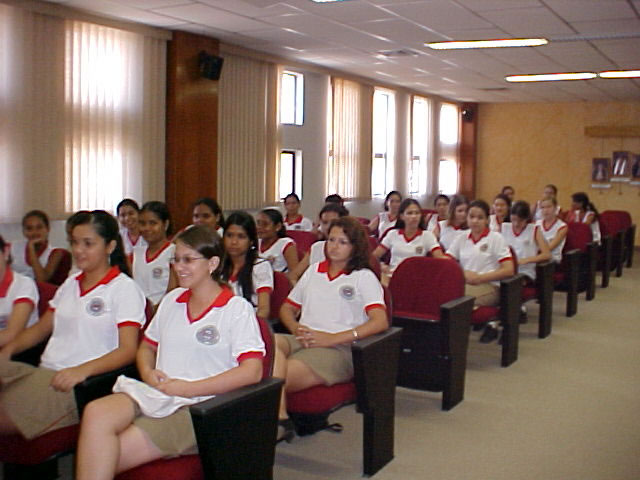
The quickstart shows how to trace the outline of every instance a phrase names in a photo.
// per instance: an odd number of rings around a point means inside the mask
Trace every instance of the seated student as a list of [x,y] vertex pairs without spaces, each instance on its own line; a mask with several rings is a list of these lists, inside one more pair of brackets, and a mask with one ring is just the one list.
[[287,230],[312,231],[313,229],[313,223],[309,218],[303,217],[303,215],[299,213],[300,205],[300,200],[297,194],[291,193],[284,197],[283,201],[286,212],[286,215],[284,219],[284,225]]
[[437,226],[439,222],[447,219],[448,215],[450,200],[448,196],[443,194],[439,194],[434,201],[434,207],[437,213],[432,213],[427,216],[426,221],[426,228],[429,232],[433,232]]
[[568,231],[567,224],[557,216],[558,209],[557,206],[557,201],[555,197],[541,199],[539,210],[541,212],[542,218],[536,222],[536,226],[540,227],[542,234],[547,242],[551,251],[552,258],[554,262],[559,263],[562,261],[562,252],[565,244]]
[[530,223],[531,217],[530,205],[524,201],[516,201],[513,205],[510,212],[510,222],[503,222],[501,232],[507,243],[516,253],[518,265],[518,273],[522,273],[526,278],[527,283],[532,284],[536,277],[535,263],[542,262],[551,259],[551,254],[547,243],[540,229],[535,224]]
[[565,219],[566,223],[584,223],[590,226],[592,233],[593,241],[598,244],[601,242],[601,234],[598,219],[599,214],[595,206],[591,203],[587,194],[583,192],[577,192],[572,195],[572,206]]
[[10,264],[9,246],[0,235],[0,348],[16,338],[15,337],[27,327],[36,323],[38,319],[37,308],[39,297],[37,287],[33,279],[12,271]]
[[383,290],[375,274],[369,268],[369,245],[366,231],[356,218],[342,217],[335,220],[330,224],[326,250],[327,260],[310,266],[298,282],[281,308],[280,319],[292,335],[277,334],[274,376],[285,379],[285,386],[280,405],[280,421],[279,438],[291,441],[294,435],[294,425],[288,417],[285,398],[286,392],[296,392],[319,384],[329,385],[349,381],[353,375],[350,343],[385,330],[388,326]]
[[402,201],[402,196],[399,192],[394,190],[388,193],[385,199],[384,206],[384,212],[379,213],[374,217],[371,220],[367,226],[370,232],[374,232],[377,230],[379,239],[381,239],[386,232],[386,231],[395,226],[398,215],[399,206]]
[[224,249],[226,253],[224,257],[221,278],[229,284],[235,295],[243,297],[255,307],[257,317],[268,319],[270,311],[270,297],[274,284],[272,267],[268,261],[259,257],[257,231],[256,224],[252,216],[242,211],[232,212],[227,220],[223,239]]
[[157,201],[145,202],[141,210],[139,219],[140,231],[147,245],[133,248],[132,265],[133,278],[153,305],[158,305],[163,296],[176,286],[177,281],[170,265],[170,259],[174,256],[175,245],[169,241],[168,236],[171,231],[171,221],[168,208],[165,203]]
[[340,206],[344,206],[344,200],[340,195],[336,194],[329,194],[325,199],[325,204],[328,203],[336,203],[340,205]]
[[509,204],[513,203],[513,202],[515,198],[515,188],[509,185],[507,185],[502,187],[501,194],[507,197],[508,199]]
[[223,236],[225,219],[221,207],[215,199],[208,197],[204,197],[199,199],[194,203],[193,208],[192,219],[193,225],[202,225],[207,227],[216,232],[221,237]]
[[462,195],[454,195],[451,200],[449,207],[448,219],[439,221],[433,232],[445,252],[449,248],[457,236],[467,229],[467,220],[468,200]]
[[348,209],[336,203],[327,203],[321,209],[319,215],[319,231],[318,236],[320,240],[313,243],[310,249],[294,269],[290,270],[287,274],[291,284],[295,285],[298,280],[311,264],[320,262],[325,260],[325,248],[329,225],[335,219],[349,215]]
[[118,204],[116,209],[117,217],[121,226],[120,233],[126,255],[131,256],[134,247],[138,246],[142,247],[148,245],[140,234],[138,221],[140,210],[139,206],[135,200],[129,198],[125,198]]
[[258,244],[260,257],[270,261],[273,271],[286,272],[296,267],[298,263],[298,255],[295,242],[290,238],[286,236],[286,228],[284,227],[283,218],[279,211],[274,209],[263,209],[257,216],[256,224],[257,226],[257,233],[259,240]]
[[[4,435],[19,433],[28,440],[47,432],[78,423],[78,417],[73,387],[88,377],[116,369],[134,362],[139,332],[145,322],[145,298],[141,290],[129,276],[117,220],[106,212],[97,210],[82,215],[73,227],[71,245],[72,253],[81,272],[67,279],[58,289],[47,312],[32,326],[26,329],[0,350],[0,433]],[[11,361],[10,357],[43,341],[51,334],[38,367]]]
[[388,285],[389,280],[396,268],[404,259],[415,256],[425,256],[430,253],[435,258],[443,258],[442,248],[433,234],[424,229],[424,220],[419,202],[409,198],[402,201],[399,210],[399,217],[395,227],[387,233],[373,253],[379,260],[387,251],[391,252],[389,267],[383,268],[382,285]]
[[501,226],[503,222],[510,222],[509,215],[511,207],[511,199],[506,195],[502,193],[495,196],[493,204],[493,214],[490,215],[489,226],[490,230],[500,233],[501,231]]
[[262,360],[265,350],[253,309],[245,299],[235,296],[220,280],[223,251],[220,237],[206,227],[196,226],[177,236],[174,263],[180,287],[173,290],[163,299],[138,348],[137,363],[142,382],[124,377],[117,379],[113,394],[90,403],[83,415],[77,458],[77,480],[110,479],[117,473],[157,459],[197,452],[197,446],[188,406],[234,389],[258,382],[262,376]]
[[542,220],[542,213],[540,205],[543,199],[552,198],[556,200],[556,215],[560,215],[561,207],[557,203],[557,188],[554,184],[549,184],[544,187],[543,194],[542,198],[537,201],[533,209],[533,215],[534,221]]
[[11,243],[12,270],[40,282],[46,282],[50,280],[61,262],[63,252],[58,249],[54,250],[48,240],[50,230],[49,219],[45,212],[38,210],[32,210],[24,215],[22,222],[23,233],[25,240]]
[[[465,294],[474,297],[474,306],[496,306],[499,302],[499,281],[513,275],[515,270],[510,250],[505,240],[500,233],[489,230],[489,205],[482,200],[475,200],[469,205],[468,216],[469,231],[456,238],[446,254],[459,262],[464,271],[465,281]],[[498,337],[498,322],[489,322],[479,340],[484,343],[489,343]]]

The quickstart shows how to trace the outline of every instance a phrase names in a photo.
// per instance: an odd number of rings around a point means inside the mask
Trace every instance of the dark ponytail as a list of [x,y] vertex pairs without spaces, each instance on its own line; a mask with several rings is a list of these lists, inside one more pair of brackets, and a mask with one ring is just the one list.
[[[238,275],[238,283],[242,290],[243,297],[251,303],[254,292],[254,288],[252,276],[254,264],[258,256],[258,244],[257,229],[255,221],[253,217],[244,211],[235,211],[227,218],[226,223],[225,230],[234,225],[241,227],[246,233],[249,238],[250,242],[249,248],[245,255],[245,262]],[[222,280],[228,282],[233,272],[233,264],[231,258],[225,254],[222,271]]]
[[277,210],[272,208],[268,208],[260,211],[261,214],[263,214],[269,218],[271,222],[275,225],[280,224],[281,226],[276,233],[279,238],[284,238],[286,235],[286,228],[284,225],[284,220],[282,214]]

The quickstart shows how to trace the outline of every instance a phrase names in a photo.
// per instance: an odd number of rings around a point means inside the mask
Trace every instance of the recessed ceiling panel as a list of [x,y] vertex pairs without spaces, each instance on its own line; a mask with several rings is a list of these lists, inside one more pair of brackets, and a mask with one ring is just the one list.
[[454,28],[462,29],[481,28],[490,28],[492,25],[475,14],[455,3],[445,0],[435,0],[426,2],[419,2],[388,6],[389,10],[406,19],[414,21],[425,27],[436,30]]
[[545,4],[552,10],[569,22],[592,21],[598,21],[610,19],[622,19],[636,17],[635,13],[626,0],[545,0]]
[[508,9],[483,12],[483,17],[514,37],[535,37],[551,35],[571,35],[575,33],[559,18],[549,10],[542,7],[537,8]]
[[164,8],[155,10],[155,12],[183,20],[186,20],[195,23],[199,23],[222,30],[234,32],[242,32],[253,31],[263,29],[268,26],[262,22],[250,19],[250,18],[230,13],[208,6],[201,4]]

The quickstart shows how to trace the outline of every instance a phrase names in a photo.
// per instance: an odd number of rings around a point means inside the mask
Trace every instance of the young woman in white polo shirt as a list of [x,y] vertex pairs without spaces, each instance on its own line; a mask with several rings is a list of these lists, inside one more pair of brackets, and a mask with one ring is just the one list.
[[132,255],[133,248],[137,246],[147,246],[146,242],[140,233],[138,221],[139,221],[140,208],[138,204],[134,199],[126,198],[119,202],[116,208],[117,217],[120,224],[120,234],[122,239],[125,252],[128,256]]
[[[382,287],[369,265],[369,246],[366,230],[356,218],[346,216],[335,220],[331,223],[326,248],[327,260],[311,265],[300,279],[281,308],[280,315],[281,321],[291,333],[290,335],[276,335],[276,353],[274,369],[274,376],[286,379],[285,392],[294,392],[321,384],[329,385],[347,381],[353,377],[350,342],[386,330],[388,324]],[[280,406],[280,438],[290,441],[294,434],[293,425],[287,414],[284,391]]]
[[278,210],[269,208],[259,212],[256,219],[257,233],[259,241],[258,245],[260,257],[270,261],[273,271],[286,272],[292,270],[298,265],[298,254],[295,241],[286,235],[286,230],[282,215]]
[[572,200],[571,211],[569,211],[565,220],[568,224],[572,222],[579,223],[584,223],[590,226],[592,233],[592,238],[595,243],[600,244],[601,240],[601,235],[598,218],[599,214],[595,206],[589,199],[588,195],[583,192],[577,192],[571,195]]
[[[465,295],[473,296],[475,300],[475,306],[493,306],[499,303],[499,281],[513,275],[515,270],[513,260],[508,245],[500,233],[489,230],[489,206],[484,200],[475,200],[469,205],[468,220],[469,229],[456,238],[446,254],[459,262],[464,271],[465,281]],[[489,322],[480,340],[485,343],[490,342],[498,337],[497,322]]]
[[548,244],[551,251],[552,258],[554,262],[559,263],[562,261],[562,252],[565,244],[568,231],[567,224],[557,216],[557,201],[555,197],[549,197],[541,200],[539,204],[539,208],[542,218],[536,222]]
[[448,249],[459,234],[467,229],[467,214],[469,204],[465,196],[461,195],[454,195],[451,200],[449,206],[448,219],[439,221],[433,232],[445,252]]
[[49,243],[48,239],[50,230],[49,219],[45,212],[38,210],[32,210],[24,215],[22,222],[23,234],[26,240],[11,242],[12,270],[37,281],[46,282],[51,279],[62,259],[62,251],[54,249]]
[[207,227],[216,232],[221,237],[223,237],[225,220],[221,207],[215,199],[208,197],[202,197],[193,204],[192,219],[193,225],[202,225]]
[[148,245],[133,248],[132,269],[134,279],[154,306],[158,305],[163,296],[176,286],[177,281],[170,265],[170,259],[174,256],[175,245],[169,241],[168,236],[171,232],[171,221],[168,208],[165,203],[157,201],[149,201],[144,204],[141,210],[139,218],[140,232]]
[[284,225],[287,230],[312,231],[313,229],[313,224],[311,220],[299,213],[301,203],[298,195],[294,193],[291,193],[284,197],[283,202],[286,213],[284,220]]
[[35,282],[28,277],[12,271],[9,262],[9,246],[0,235],[0,348],[15,338],[24,328],[34,324],[38,321],[37,308],[39,297]]
[[436,195],[434,202],[434,207],[436,211],[435,213],[432,213],[426,216],[426,230],[433,232],[437,226],[440,221],[446,220],[448,216],[450,200],[448,196],[443,194]]
[[77,455],[77,479],[111,479],[117,473],[160,458],[197,452],[195,435],[187,406],[240,387],[258,382],[262,376],[262,360],[265,350],[253,309],[249,302],[233,294],[220,280],[223,251],[220,238],[206,227],[196,226],[185,231],[176,238],[176,248],[173,263],[178,276],[179,287],[171,291],[162,301],[138,348],[137,365],[143,382],[123,377],[119,378],[114,388],[116,393],[90,403],[84,411]]
[[256,223],[252,216],[242,211],[232,212],[227,219],[223,240],[224,248],[226,253],[221,274],[224,281],[228,282],[235,294],[245,298],[254,306],[257,316],[268,320],[270,311],[270,296],[274,286],[273,275],[273,270],[269,261],[259,257],[257,231]]
[[[77,423],[78,419],[73,387],[88,377],[124,366],[133,362],[138,342],[138,334],[145,322],[145,297],[129,275],[116,219],[105,211],[92,211],[75,216],[71,234],[71,248],[80,272],[68,278],[58,289],[47,312],[32,326],[24,330],[0,351],[0,434],[20,433],[28,440],[50,431]],[[8,361],[10,357],[44,341],[50,335],[39,367]]]
[[398,210],[403,199],[400,191],[390,191],[385,198],[384,207],[384,211],[379,213],[374,217],[371,220],[367,227],[371,233],[377,230],[378,234],[378,238],[382,238],[386,231],[395,226],[396,221],[398,217]]
[[406,258],[417,256],[425,256],[430,253],[434,258],[440,258],[444,256],[440,245],[433,234],[425,230],[424,221],[420,205],[415,199],[408,198],[402,201],[399,211],[399,217],[395,227],[387,233],[373,253],[377,258],[381,258],[386,252],[390,251],[390,262],[388,266],[383,266],[382,284],[387,285],[397,266]]
[[490,215],[489,220],[489,226],[490,230],[500,233],[502,228],[501,226],[503,222],[510,222],[509,215],[511,207],[511,200],[509,196],[503,193],[499,193],[495,198],[493,204],[493,214]]

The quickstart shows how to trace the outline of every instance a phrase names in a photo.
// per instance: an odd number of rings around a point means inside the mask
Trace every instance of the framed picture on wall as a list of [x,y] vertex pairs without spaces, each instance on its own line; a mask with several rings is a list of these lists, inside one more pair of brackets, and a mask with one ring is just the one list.
[[613,161],[612,176],[611,181],[616,182],[629,181],[631,176],[631,153],[628,151],[613,151]]
[[631,154],[631,166],[630,170],[631,178],[631,184],[636,185],[640,185],[640,154]]
[[611,159],[607,158],[592,158],[592,168],[591,172],[592,188],[610,188],[611,170]]

